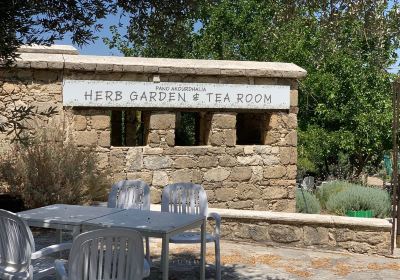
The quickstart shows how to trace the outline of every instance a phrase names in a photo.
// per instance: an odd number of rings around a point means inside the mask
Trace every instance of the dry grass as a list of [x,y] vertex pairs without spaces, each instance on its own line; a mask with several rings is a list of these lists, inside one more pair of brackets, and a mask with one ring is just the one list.
[[332,268],[332,269],[337,275],[341,276],[345,276],[349,274],[352,270],[350,266],[346,264],[342,263],[337,263],[335,267]]
[[367,268],[371,270],[387,270],[385,269],[394,270],[400,270],[400,263],[395,263],[393,262],[391,263],[380,264],[376,263],[371,263],[367,265]]
[[321,258],[317,259],[312,259],[311,262],[311,267],[315,269],[325,269],[330,267],[331,265],[331,260],[328,258]]
[[294,268],[293,266],[285,265],[282,267],[284,268],[286,272],[293,274],[300,277],[308,278],[312,276],[313,274],[311,272]]

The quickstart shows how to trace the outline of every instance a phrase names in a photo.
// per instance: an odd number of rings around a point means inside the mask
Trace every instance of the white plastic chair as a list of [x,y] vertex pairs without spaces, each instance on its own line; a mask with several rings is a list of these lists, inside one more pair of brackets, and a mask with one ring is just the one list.
[[32,233],[25,221],[12,212],[0,209],[0,279],[7,280],[24,279],[39,279],[54,273],[54,267],[41,270],[34,274],[34,270],[31,261],[40,258],[49,254],[65,250],[70,249],[72,244],[68,243],[54,245],[47,247],[35,252],[35,246]]
[[[143,239],[140,233],[131,229],[110,228],[106,229],[102,229],[86,232],[79,235],[74,239],[70,253],[68,262],[64,260],[55,260],[55,266],[57,275],[62,280],[78,280],[82,279],[95,280],[99,279],[120,280],[133,280],[142,279],[150,275],[150,268],[147,262],[144,258]],[[68,264],[68,275],[65,267]]]
[[301,188],[305,189],[303,190],[312,191],[314,189],[315,185],[315,181],[313,176],[307,176],[306,178],[305,176],[301,184]]
[[[220,231],[221,217],[216,213],[208,213],[208,202],[206,193],[202,186],[191,183],[177,183],[168,185],[163,189],[162,196],[162,204],[161,208],[162,212],[168,212],[186,214],[195,214],[204,216],[215,220],[215,226],[212,234],[206,233],[206,242],[214,242],[215,246],[215,255],[216,277],[217,280],[221,280],[220,253]],[[201,243],[201,239],[200,232],[185,232],[180,234],[175,235],[170,238],[170,243]]]
[[[147,183],[140,180],[123,180],[118,182],[113,185],[109,194],[107,207],[111,208],[134,209],[145,210],[150,210],[150,189]],[[151,265],[149,239],[150,238],[146,237],[146,258]]]

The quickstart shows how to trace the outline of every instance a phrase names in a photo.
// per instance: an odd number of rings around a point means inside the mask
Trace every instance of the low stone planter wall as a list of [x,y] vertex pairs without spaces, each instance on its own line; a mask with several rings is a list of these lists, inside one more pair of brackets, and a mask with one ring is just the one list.
[[[209,208],[209,212],[216,212],[220,214],[222,218],[221,233],[223,239],[256,242],[277,246],[312,248],[331,250],[354,252],[354,253],[388,255],[390,254],[390,239],[391,223],[384,219],[370,219],[323,215],[260,211],[224,209],[217,209]],[[152,205],[152,210],[160,210],[160,205]]]

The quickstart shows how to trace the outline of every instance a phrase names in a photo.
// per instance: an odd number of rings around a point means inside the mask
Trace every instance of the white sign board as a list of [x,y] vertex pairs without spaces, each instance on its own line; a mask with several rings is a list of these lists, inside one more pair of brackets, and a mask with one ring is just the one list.
[[123,81],[74,80],[64,80],[63,85],[63,105],[76,107],[80,106],[89,107],[126,107],[149,108],[193,108],[216,109],[220,108],[227,109],[289,109],[290,105],[290,86],[276,85],[254,85],[232,84],[197,83],[153,82]]

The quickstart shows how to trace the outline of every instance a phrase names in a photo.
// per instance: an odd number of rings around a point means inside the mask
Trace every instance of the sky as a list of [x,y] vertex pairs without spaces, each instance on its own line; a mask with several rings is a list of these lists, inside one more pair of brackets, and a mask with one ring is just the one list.
[[[77,48],[80,54],[85,55],[92,55],[111,56],[109,55],[118,56],[122,56],[122,53],[115,49],[111,49],[103,43],[103,39],[101,38],[107,37],[111,38],[111,33],[108,28],[113,25],[117,25],[120,19],[118,15],[110,15],[105,19],[98,22],[103,24],[103,29],[95,34],[99,37],[94,43],[90,43],[81,47],[81,48],[75,45],[73,45],[70,36],[66,35],[64,39],[56,41],[55,44],[66,45],[72,45]],[[119,29],[122,31],[123,33],[123,29]]]

